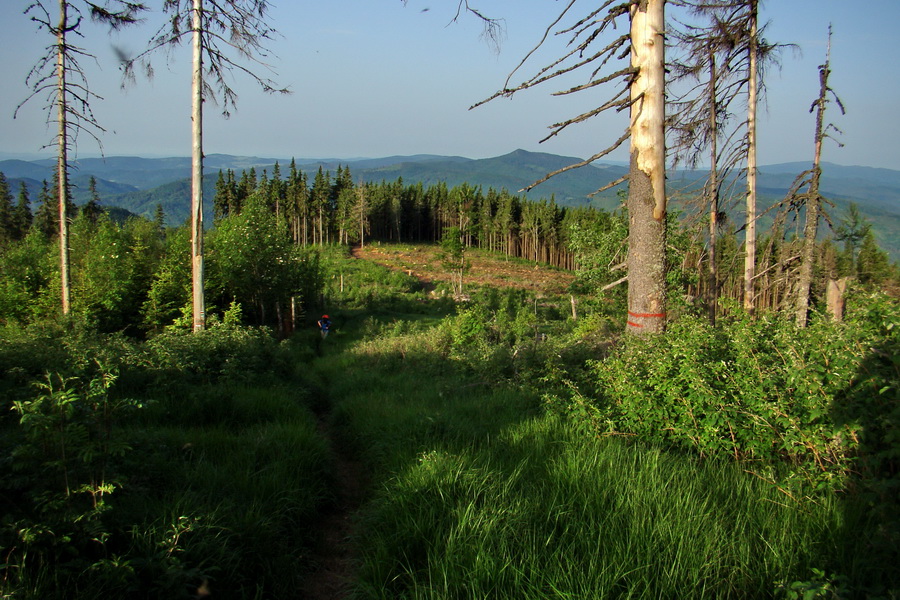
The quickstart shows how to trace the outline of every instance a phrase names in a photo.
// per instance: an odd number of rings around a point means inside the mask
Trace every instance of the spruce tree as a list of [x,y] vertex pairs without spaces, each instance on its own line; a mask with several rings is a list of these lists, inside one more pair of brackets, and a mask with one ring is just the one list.
[[7,180],[4,174],[0,171],[0,244],[8,243],[14,239],[14,219],[12,199]]
[[24,238],[31,227],[34,218],[30,207],[30,199],[28,190],[24,180],[20,184],[17,204],[14,211],[15,238],[20,239]]
[[220,168],[215,185],[215,191],[213,200],[214,214],[214,222],[218,222],[223,219],[228,217],[230,204],[228,195],[227,182],[222,170]]
[[47,239],[51,239],[57,235],[59,230],[58,224],[58,215],[56,209],[57,202],[55,194],[51,190],[46,180],[43,180],[41,189],[38,196],[39,203],[38,208],[34,215],[33,222],[33,227],[43,234]]
[[96,224],[100,216],[104,211],[100,203],[100,197],[96,187],[96,180],[94,176],[91,176],[89,182],[89,189],[90,197],[87,203],[82,208],[82,213],[91,224]]

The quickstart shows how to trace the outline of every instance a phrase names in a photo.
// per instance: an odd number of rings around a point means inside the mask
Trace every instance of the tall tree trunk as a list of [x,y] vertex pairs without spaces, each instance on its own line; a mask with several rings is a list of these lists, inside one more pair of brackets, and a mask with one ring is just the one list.
[[359,219],[359,226],[360,248],[364,248],[365,244],[365,227],[367,210],[366,205],[366,192],[361,180],[357,188]]
[[806,219],[804,227],[804,239],[801,254],[801,261],[798,278],[795,321],[799,327],[805,327],[807,323],[810,293],[815,255],[815,248],[820,208],[820,200],[818,194],[819,182],[821,170],[819,164],[821,141],[816,142],[816,157],[809,187],[809,196],[806,202]]
[[193,0],[193,66],[192,89],[192,287],[193,309],[193,331],[200,331],[204,329],[206,320],[204,290],[203,221],[203,202],[202,179],[203,175],[202,114],[203,91],[202,86],[202,17],[203,5],[202,0]]
[[748,141],[747,158],[747,182],[744,279],[744,309],[752,315],[756,308],[755,287],[756,243],[757,158],[756,119],[757,108],[758,76],[758,0],[750,0],[750,19],[748,101],[747,137]]
[[628,331],[635,334],[661,333],[665,330],[666,312],[665,267],[666,231],[665,152],[664,120],[665,108],[664,90],[665,78],[664,68],[665,44],[664,0],[645,0],[631,6],[631,61],[638,74],[630,86],[631,100],[631,159],[629,192],[627,204],[630,221],[629,231],[628,272]]
[[67,13],[68,3],[64,0],[59,0],[60,18],[57,35],[57,88],[58,100],[57,104],[58,114],[58,177],[60,260],[61,292],[62,311],[65,316],[70,313],[71,303],[69,263],[69,251],[67,157],[67,126],[66,35],[68,26]]
[[828,82],[830,70],[831,33],[829,29],[829,36],[826,62],[819,67],[820,83],[820,93],[814,105],[816,109],[816,121],[814,161],[805,205],[806,209],[806,219],[804,227],[804,237],[798,281],[796,309],[796,324],[800,327],[805,327],[807,323],[809,302],[819,216],[821,209],[821,198],[819,193],[821,172],[821,161],[822,147],[825,135],[824,117],[829,89]]
[[709,201],[710,205],[709,226],[709,273],[708,308],[710,323],[715,326],[716,320],[718,289],[718,281],[716,251],[718,223],[718,200],[719,194],[718,171],[718,130],[717,99],[716,95],[717,81],[715,53],[710,47],[709,56],[710,80],[709,85],[710,137],[711,162],[709,180]]

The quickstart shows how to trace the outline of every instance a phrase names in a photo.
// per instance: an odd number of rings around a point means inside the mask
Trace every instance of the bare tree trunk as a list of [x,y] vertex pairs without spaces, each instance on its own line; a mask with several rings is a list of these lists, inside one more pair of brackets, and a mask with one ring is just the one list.
[[202,114],[203,91],[202,86],[202,17],[203,5],[202,0],[193,0],[193,66],[192,89],[192,287],[193,309],[193,331],[204,330],[206,321],[204,291],[203,221],[203,203],[202,180],[203,173]]
[[364,248],[365,242],[365,227],[367,210],[366,205],[366,192],[362,180],[357,187],[359,219],[360,248]]
[[69,315],[71,307],[71,301],[69,264],[69,236],[68,219],[67,144],[66,51],[67,13],[68,3],[64,0],[59,0],[60,18],[57,36],[57,88],[58,100],[57,104],[58,114],[58,188],[59,210],[60,254],[61,297],[63,315]]
[[[806,219],[804,227],[804,236],[797,285],[796,316],[795,315],[796,324],[800,327],[805,327],[808,319],[809,300],[815,254],[815,248],[820,208],[820,200],[818,193],[821,170],[820,164],[821,150],[821,138],[817,135],[814,165],[809,186],[809,195],[806,202]],[[817,132],[821,131],[821,110],[817,120]]]
[[629,193],[627,203],[630,221],[629,232],[628,271],[628,331],[635,334],[661,333],[665,330],[666,312],[665,266],[666,218],[664,113],[665,109],[664,89],[665,79],[664,67],[665,43],[664,0],[644,0],[631,6],[631,62],[637,74],[630,87],[631,100],[631,160]]
[[843,315],[845,303],[844,295],[846,287],[849,278],[845,277],[838,280],[833,279],[829,279],[827,286],[826,296],[828,312],[832,317],[834,321],[839,322],[843,321]]
[[718,281],[716,251],[718,223],[718,198],[719,194],[718,171],[718,110],[716,94],[716,87],[717,81],[715,53],[710,47],[709,56],[710,80],[709,85],[710,120],[710,140],[711,162],[709,180],[709,199],[710,205],[709,228],[709,273],[708,308],[710,323],[715,326],[716,320],[718,289]]
[[757,63],[758,57],[758,0],[750,0],[751,4],[749,49],[748,102],[747,137],[748,141],[747,158],[747,183],[744,280],[744,309],[752,315],[756,309],[755,286],[756,243],[757,157],[756,123],[758,83]]
[[807,323],[810,293],[819,216],[821,209],[820,184],[822,147],[825,136],[824,116],[827,103],[827,96],[829,91],[828,80],[830,68],[831,33],[829,29],[829,36],[826,62],[819,68],[820,82],[820,93],[814,105],[816,109],[816,125],[814,161],[805,205],[806,209],[806,219],[804,227],[804,236],[798,280],[796,310],[796,324],[800,327],[805,327]]

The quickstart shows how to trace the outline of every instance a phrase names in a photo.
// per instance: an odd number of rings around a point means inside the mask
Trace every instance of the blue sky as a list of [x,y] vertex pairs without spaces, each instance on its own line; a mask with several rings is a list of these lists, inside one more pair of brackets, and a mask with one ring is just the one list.
[[[485,14],[504,19],[505,33],[499,52],[480,39],[481,25],[470,16],[451,24],[457,0],[452,0],[356,0],[302,1],[276,0],[270,17],[282,36],[270,45],[274,79],[294,92],[288,96],[269,96],[257,90],[248,78],[236,74],[233,82],[240,95],[236,113],[227,121],[209,106],[205,118],[205,152],[280,158],[334,157],[338,159],[427,153],[481,158],[505,154],[518,148],[584,158],[603,148],[622,134],[625,115],[613,115],[573,128],[540,145],[549,125],[603,102],[613,89],[601,89],[567,98],[550,96],[564,84],[553,82],[470,111],[468,107],[497,90],[565,4],[558,0],[469,0]],[[900,0],[872,0],[862,4],[845,0],[764,0],[761,15],[770,41],[799,44],[802,54],[785,51],[780,68],[767,75],[767,100],[760,117],[760,164],[812,160],[814,118],[808,111],[818,92],[817,65],[824,60],[828,23],[834,26],[831,85],[847,107],[843,116],[833,104],[828,119],[842,130],[843,149],[832,142],[825,147],[824,160],[836,163],[900,169],[900,65],[895,30],[900,18]],[[90,25],[81,44],[98,58],[83,64],[93,90],[104,98],[93,103],[95,115],[108,132],[101,135],[106,155],[181,156],[190,155],[189,46],[180,47],[168,64],[164,55],[156,56],[156,76],[122,90],[111,44],[132,52],[140,51],[155,28],[152,22],[109,37],[104,29]],[[31,0],[4,0],[0,5],[0,72],[5,85],[0,98],[0,154],[34,155],[53,138],[40,97],[32,100],[13,121],[13,111],[29,93],[23,80],[50,40],[21,14]],[[553,38],[521,71],[527,76],[562,51],[565,39]],[[100,151],[94,141],[84,135],[78,142],[78,155],[91,157]],[[579,16],[597,4],[595,0],[581,0],[572,11]],[[610,158],[626,161],[625,150]]]

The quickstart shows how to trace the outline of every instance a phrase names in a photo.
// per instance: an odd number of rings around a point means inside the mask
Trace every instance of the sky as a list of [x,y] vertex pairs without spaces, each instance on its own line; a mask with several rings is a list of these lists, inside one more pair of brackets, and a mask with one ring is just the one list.
[[[566,3],[561,0],[468,0],[486,16],[502,19],[503,33],[499,49],[482,39],[481,21],[469,15],[456,16],[456,0],[335,0],[326,1],[273,0],[270,19],[280,35],[268,45],[270,68],[253,67],[293,92],[288,95],[266,95],[247,77],[235,72],[232,83],[239,95],[236,113],[225,120],[215,105],[206,104],[204,120],[204,152],[271,158],[351,158],[430,154],[483,158],[503,155],[519,148],[587,159],[619,137],[627,124],[625,114],[611,114],[571,128],[541,144],[551,125],[603,103],[615,90],[608,86],[562,98],[551,93],[585,81],[587,73],[501,98],[470,111],[470,106],[492,95],[540,39]],[[900,169],[900,61],[895,27],[900,20],[900,0],[762,0],[761,15],[767,41],[797,44],[799,51],[784,50],[780,67],[769,70],[759,124],[759,164],[812,160],[815,122],[809,108],[818,95],[818,67],[825,59],[828,25],[833,24],[831,85],[847,110],[843,116],[833,103],[826,118],[842,132],[824,147],[823,160],[839,164]],[[81,62],[92,91],[103,98],[93,101],[93,113],[106,131],[99,135],[105,156],[190,156],[190,45],[154,57],[155,78],[142,78],[124,89],[113,48],[132,54],[142,51],[161,20],[157,13],[140,26],[109,34],[102,26],[86,23],[79,44],[97,58]],[[14,120],[16,106],[30,95],[24,79],[53,39],[22,14],[32,0],[1,0],[0,7],[0,158],[48,156],[54,129],[48,122],[43,95],[26,102]],[[525,63],[514,82],[531,75],[565,50],[566,37],[550,35],[544,46]],[[82,135],[77,142],[77,156],[96,156],[102,151],[91,137]],[[581,16],[597,5],[597,0],[577,0],[569,14]],[[627,161],[626,148],[609,156],[610,160]],[[162,1],[148,0],[155,10]]]

